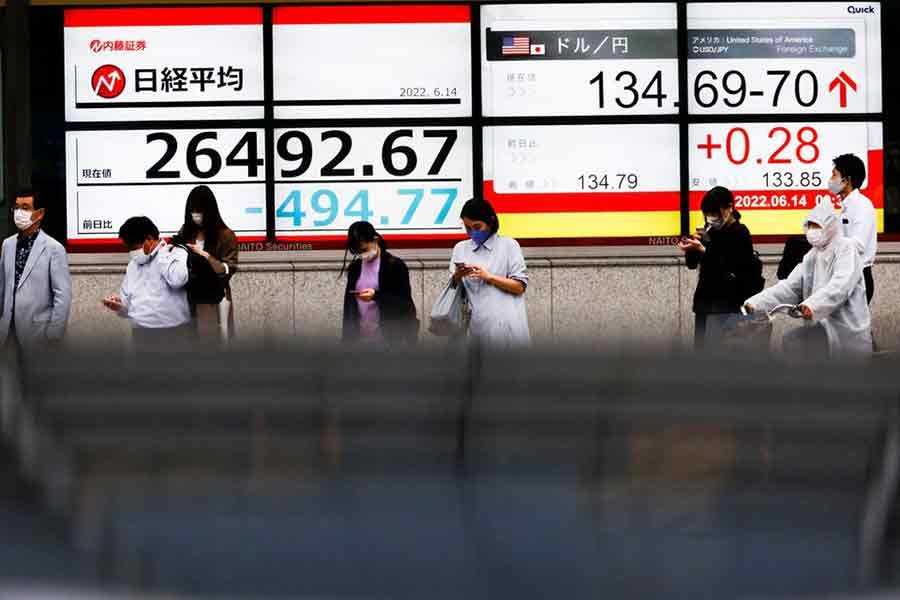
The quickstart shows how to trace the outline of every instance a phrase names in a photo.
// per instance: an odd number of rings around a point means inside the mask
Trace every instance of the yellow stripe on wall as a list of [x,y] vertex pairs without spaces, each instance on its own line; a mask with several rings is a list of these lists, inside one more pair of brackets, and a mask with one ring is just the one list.
[[[802,223],[811,209],[801,209],[799,210],[747,210],[741,211],[741,222],[746,225],[752,234],[759,235],[798,235],[803,233]],[[704,225],[704,219],[701,211],[693,211],[690,219],[692,232],[696,227]],[[884,209],[876,209],[878,233],[884,233]]]
[[678,235],[680,227],[680,215],[678,211],[654,211],[650,212],[557,213],[505,213],[499,215],[502,234],[516,238],[569,238],[614,237],[673,236]]

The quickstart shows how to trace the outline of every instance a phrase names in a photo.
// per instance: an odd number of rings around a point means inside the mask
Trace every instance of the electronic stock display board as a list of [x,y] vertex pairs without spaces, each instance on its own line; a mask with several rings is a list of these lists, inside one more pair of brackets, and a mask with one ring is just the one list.
[[[851,151],[865,160],[870,175],[863,189],[883,216],[880,5],[837,2],[688,3],[686,23],[679,23],[677,2],[478,4],[67,9],[64,13],[67,229],[72,246],[113,242],[123,220],[138,213],[150,216],[167,235],[180,227],[186,195],[195,184],[213,188],[226,222],[244,240],[278,239],[335,242],[355,220],[369,220],[386,235],[431,245],[462,237],[459,208],[477,190],[496,206],[506,235],[563,245],[574,239],[605,243],[678,235],[681,226],[682,199],[688,196],[692,227],[703,217],[697,213],[703,192],[716,184],[730,187],[753,234],[795,234],[803,213],[826,198],[832,157]],[[687,36],[687,56],[679,56],[679,32]],[[687,78],[687,98],[678,97],[681,77]],[[266,34],[272,35],[269,56],[263,51]]]
[[[692,225],[703,222],[698,207],[704,191],[714,185],[724,185],[733,191],[744,222],[754,234],[780,234],[796,232],[804,215],[819,201],[833,199],[826,189],[834,157],[852,152],[866,163],[867,179],[860,190],[873,201],[879,216],[879,231],[883,231],[883,146],[881,121],[865,121],[866,115],[878,115],[882,112],[880,8],[878,3],[817,2],[688,4],[688,78],[690,113],[696,115],[728,116],[729,123],[690,123],[689,131]],[[802,114],[803,120],[779,121],[779,114]],[[762,116],[764,121],[744,122],[750,115]],[[854,120],[842,121],[834,119],[853,116]]]

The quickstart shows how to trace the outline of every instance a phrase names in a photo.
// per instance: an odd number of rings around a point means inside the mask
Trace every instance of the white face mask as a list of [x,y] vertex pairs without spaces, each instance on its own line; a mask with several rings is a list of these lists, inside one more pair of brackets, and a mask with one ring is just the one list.
[[830,179],[828,182],[828,191],[834,195],[838,195],[843,189],[844,185],[842,179]]
[[723,225],[723,220],[720,218],[711,218],[707,217],[707,223],[710,229],[716,230],[720,229]]
[[826,241],[825,233],[823,229],[807,229],[806,234],[807,241],[815,248],[820,248],[825,245]]
[[191,217],[194,224],[198,226],[202,226],[203,224],[203,214],[201,213],[191,213]]
[[375,260],[377,256],[377,250],[373,249],[359,255],[362,260],[367,262]]
[[150,255],[144,253],[143,247],[129,252],[130,260],[135,262],[138,265],[143,265],[147,263],[150,259]]
[[34,214],[30,211],[22,209],[14,209],[14,223],[19,230],[27,230],[33,223],[32,218]]

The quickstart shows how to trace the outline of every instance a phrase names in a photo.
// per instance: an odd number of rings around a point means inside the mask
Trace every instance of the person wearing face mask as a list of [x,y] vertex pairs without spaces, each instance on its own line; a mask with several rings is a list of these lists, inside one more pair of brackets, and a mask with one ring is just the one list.
[[468,334],[473,341],[495,349],[524,347],[530,345],[530,335],[524,295],[529,281],[524,257],[520,246],[516,240],[499,235],[499,220],[493,207],[485,200],[473,197],[464,204],[460,215],[469,239],[456,244],[453,250],[449,269],[452,286],[464,285],[470,313]]
[[840,199],[841,209],[840,215],[843,235],[855,243],[862,259],[863,271],[867,302],[870,303],[874,295],[875,286],[872,272],[877,250],[877,217],[873,202],[859,191],[866,178],[866,170],[863,161],[853,154],[845,154],[834,158],[832,176],[828,183],[828,190]]
[[127,219],[119,231],[119,237],[129,251],[130,259],[120,293],[109,296],[102,301],[103,305],[121,317],[130,319],[132,326],[132,342],[135,351],[150,351],[167,349],[192,340],[195,336],[185,287],[188,281],[187,251],[179,247],[171,249],[159,237],[159,230],[148,217],[140,216]]
[[[212,283],[218,289],[205,294],[192,288],[191,309],[200,340],[217,341],[221,338],[228,339],[234,335],[234,315],[230,282],[238,267],[238,243],[236,235],[223,221],[214,194],[208,186],[202,185],[193,188],[189,194],[185,206],[183,226],[169,242],[170,249],[180,245],[206,260],[219,280],[212,277]],[[224,285],[224,298],[216,302],[206,301],[221,297]]]
[[[404,261],[388,252],[385,240],[368,221],[360,221],[352,224],[348,229],[347,242],[341,274],[347,273],[347,283],[344,297],[342,342],[394,346],[415,344],[418,336],[419,323],[411,293],[408,268]],[[353,261],[347,267],[346,260],[347,251],[354,255]]]
[[793,330],[784,339],[784,347],[787,354],[819,349],[831,356],[866,356],[872,353],[871,322],[862,273],[863,262],[855,241],[844,236],[831,202],[822,202],[810,212],[804,222],[806,236],[812,248],[786,279],[745,301],[744,306],[748,312],[766,312],[780,304],[798,304],[803,318],[814,325]]
[[762,289],[764,282],[761,275],[762,265],[754,250],[750,230],[740,222],[741,215],[734,207],[734,197],[729,189],[719,186],[707,191],[701,203],[701,208],[707,224],[702,231],[689,238],[684,238],[678,242],[677,248],[685,253],[686,264],[689,269],[699,269],[698,283],[693,298],[693,310],[695,314],[695,348],[702,349],[707,339],[718,339],[726,321],[739,313],[742,302],[747,296]]
[[0,276],[0,348],[12,346],[27,353],[63,339],[70,311],[72,296],[71,279],[65,250],[63,246],[40,229],[45,213],[42,197],[29,190],[22,190],[15,198],[13,219],[19,232],[4,241],[2,247],[2,266]]

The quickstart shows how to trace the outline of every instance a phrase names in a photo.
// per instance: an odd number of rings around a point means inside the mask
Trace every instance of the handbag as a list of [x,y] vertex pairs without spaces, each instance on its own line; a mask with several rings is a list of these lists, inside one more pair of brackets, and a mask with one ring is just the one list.
[[186,245],[174,244],[187,252],[187,265],[189,276],[188,281],[185,287],[188,296],[188,300],[191,305],[202,304],[212,304],[217,305],[226,297],[225,286],[225,279],[217,274],[207,259],[193,252]]
[[451,336],[464,333],[466,328],[464,305],[466,299],[464,285],[461,283],[453,288],[451,280],[437,298],[432,308],[430,316],[429,330],[432,334],[440,336]]

